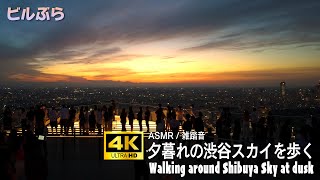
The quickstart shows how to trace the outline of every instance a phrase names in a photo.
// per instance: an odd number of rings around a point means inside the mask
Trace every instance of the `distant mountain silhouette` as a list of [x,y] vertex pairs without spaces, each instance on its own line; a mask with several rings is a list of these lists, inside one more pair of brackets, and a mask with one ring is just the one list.
[[[175,87],[179,88],[196,87],[207,88],[205,87],[222,88],[267,88],[265,87],[272,88],[278,88],[278,83],[276,83],[265,81],[261,84],[258,83],[253,85],[251,83],[247,83],[235,82],[230,84],[228,83],[205,83],[201,82],[195,83],[158,83],[154,82],[146,83],[135,83],[127,81],[122,81],[100,80],[101,81],[95,80],[84,80],[86,81],[70,82],[37,82],[15,81],[8,81],[0,82],[0,87],[98,87],[96,88],[103,87]],[[301,87],[299,88],[306,87],[311,88],[311,83],[307,85],[302,85],[291,83],[289,88],[297,87]]]

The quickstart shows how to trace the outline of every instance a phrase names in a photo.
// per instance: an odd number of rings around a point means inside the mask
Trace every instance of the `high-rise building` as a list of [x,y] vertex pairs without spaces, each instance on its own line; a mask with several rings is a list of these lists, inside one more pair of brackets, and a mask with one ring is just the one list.
[[285,82],[281,82],[280,85],[280,90],[281,96],[285,96],[286,94],[286,83]]

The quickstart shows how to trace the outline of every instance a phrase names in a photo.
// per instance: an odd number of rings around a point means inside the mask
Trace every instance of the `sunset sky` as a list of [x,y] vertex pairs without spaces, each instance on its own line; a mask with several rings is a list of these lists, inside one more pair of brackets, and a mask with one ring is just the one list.
[[[0,4],[0,81],[4,83],[52,82],[76,82],[85,84],[91,82],[111,82],[115,81],[137,83],[174,84],[189,84],[226,85],[278,86],[282,80],[292,85],[315,85],[320,79],[320,1],[264,1],[260,0],[252,1],[228,0],[224,1],[204,0],[100,0],[81,1],[71,0],[56,0],[50,1],[18,0],[12,1],[6,0]],[[7,8],[16,6],[36,8],[44,6],[53,7],[57,6],[64,8],[65,17],[64,21],[36,22],[21,21],[13,22],[7,19]]]

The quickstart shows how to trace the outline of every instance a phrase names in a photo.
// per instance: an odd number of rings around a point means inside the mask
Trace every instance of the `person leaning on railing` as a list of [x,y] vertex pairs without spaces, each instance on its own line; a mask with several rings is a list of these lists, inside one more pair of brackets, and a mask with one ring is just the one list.
[[142,131],[142,126],[143,114],[142,107],[139,107],[139,111],[137,115],[137,119],[139,124],[140,131]]
[[81,106],[79,114],[79,119],[80,131],[80,135],[83,135],[85,132],[85,123],[86,119],[85,116],[85,112],[83,111],[85,111],[83,106]]
[[126,126],[125,128],[126,124],[127,114],[125,110],[125,108],[123,108],[120,116],[120,120],[122,125],[122,131],[126,131]]
[[53,135],[53,129],[54,127],[56,131],[56,135],[58,133],[57,128],[57,124],[58,114],[55,108],[56,107],[52,107],[52,108],[49,112],[48,117],[49,115],[51,130]]
[[89,133],[94,133],[95,132],[96,120],[95,111],[93,110],[91,110],[89,117]]
[[107,114],[105,115],[107,119],[106,126],[107,124],[106,130],[108,131],[112,131],[112,127],[113,115],[113,109],[111,105],[108,109],[107,113],[106,111]]
[[98,131],[98,135],[101,135],[102,125],[102,118],[103,116],[102,111],[99,107],[95,112],[96,119],[96,123]]
[[67,130],[67,124],[68,120],[69,112],[66,106],[64,105],[63,105],[60,111],[60,120],[61,134],[64,134],[62,133],[66,134]]

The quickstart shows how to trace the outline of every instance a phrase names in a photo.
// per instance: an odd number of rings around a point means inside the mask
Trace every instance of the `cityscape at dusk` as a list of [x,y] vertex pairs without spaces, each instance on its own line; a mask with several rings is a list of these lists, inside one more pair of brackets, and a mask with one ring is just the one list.
[[[212,111],[217,112],[222,107],[233,107],[233,111],[240,113],[245,109],[249,109],[253,107],[266,107],[271,110],[275,110],[280,111],[284,109],[289,109],[293,110],[300,109],[318,109],[320,101],[320,84],[306,88],[294,88],[279,84],[277,88],[210,88],[206,87],[194,88],[153,88],[131,87],[127,88],[123,87],[95,88],[76,88],[72,87],[54,88],[4,88],[0,89],[0,93],[1,97],[0,102],[1,107],[9,106],[18,107],[30,107],[39,104],[45,104],[48,108],[55,107],[60,107],[65,104],[72,106],[79,106],[84,105],[88,106],[110,104],[110,100],[115,100],[119,103],[131,105],[136,107],[145,106],[157,107],[158,102],[164,105],[170,105],[176,107],[181,106],[187,109],[193,104],[198,109],[203,111],[207,114]],[[296,110],[294,113],[298,113]]]

